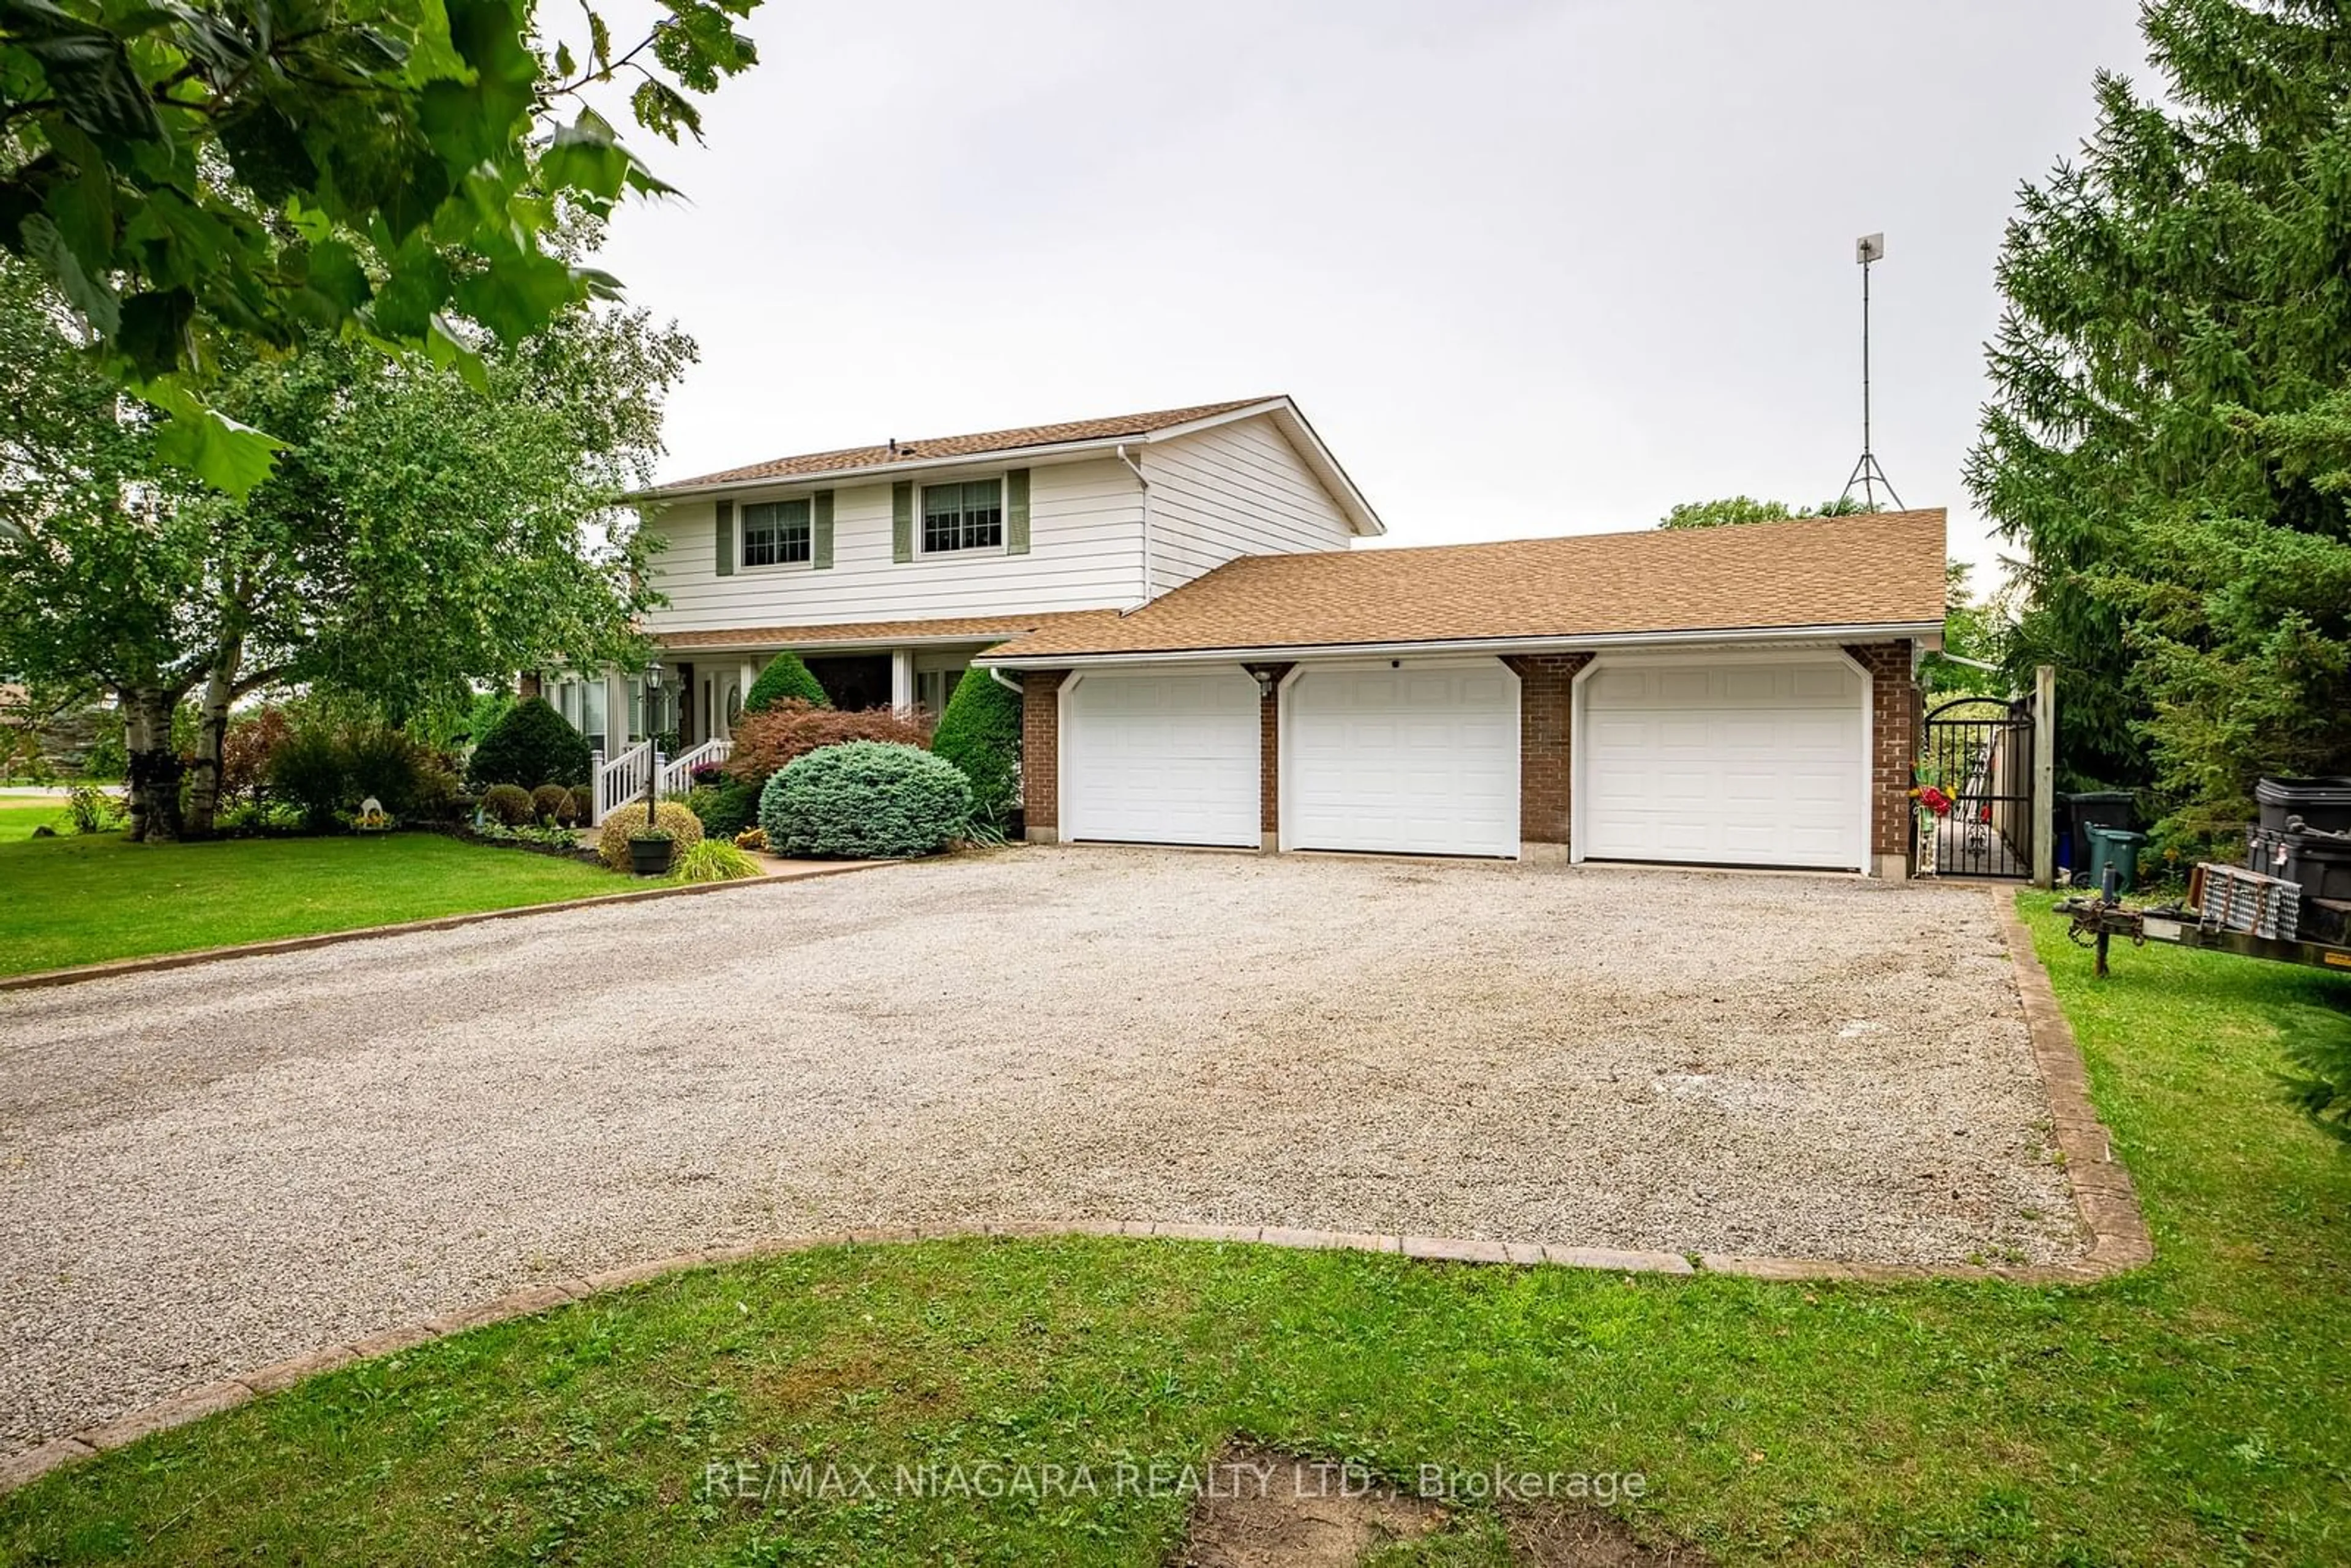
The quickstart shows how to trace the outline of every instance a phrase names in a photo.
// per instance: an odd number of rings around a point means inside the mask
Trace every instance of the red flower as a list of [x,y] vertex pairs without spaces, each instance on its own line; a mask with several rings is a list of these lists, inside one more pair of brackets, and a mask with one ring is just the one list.
[[1919,800],[1938,817],[1948,815],[1952,809],[1954,801],[1936,786],[1924,786],[1919,791]]

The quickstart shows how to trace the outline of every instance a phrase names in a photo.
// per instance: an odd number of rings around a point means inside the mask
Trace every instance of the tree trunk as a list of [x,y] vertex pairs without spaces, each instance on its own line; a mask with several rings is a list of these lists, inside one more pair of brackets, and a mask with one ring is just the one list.
[[187,780],[184,829],[190,838],[212,837],[220,794],[223,744],[231,705],[236,694],[235,679],[241,658],[241,639],[225,640],[208,674],[199,708],[194,759]]
[[181,835],[180,782],[183,768],[172,746],[171,725],[177,696],[159,686],[139,686],[123,693],[132,840],[152,843],[177,841]]

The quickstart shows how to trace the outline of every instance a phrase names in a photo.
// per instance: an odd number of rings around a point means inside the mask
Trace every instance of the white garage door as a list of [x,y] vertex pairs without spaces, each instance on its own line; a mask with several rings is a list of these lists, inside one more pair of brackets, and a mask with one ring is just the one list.
[[1465,665],[1309,671],[1299,675],[1282,694],[1286,744],[1281,786],[1291,848],[1515,857],[1519,849],[1519,728],[1517,680],[1497,661]]
[[1862,677],[1841,660],[1707,664],[1602,665],[1584,681],[1577,749],[1580,855],[1584,858],[1861,869],[1866,821]]
[[1254,679],[1238,668],[1213,672],[1088,674],[1063,692],[1061,816],[1064,837],[1081,840],[1254,847],[1259,846],[1259,695]]

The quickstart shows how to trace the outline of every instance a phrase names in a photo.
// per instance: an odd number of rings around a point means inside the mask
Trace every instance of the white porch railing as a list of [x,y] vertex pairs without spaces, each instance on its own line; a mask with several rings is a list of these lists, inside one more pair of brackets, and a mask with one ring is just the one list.
[[659,756],[651,741],[647,739],[606,760],[601,750],[592,754],[593,812],[590,826],[598,826],[612,810],[632,800],[642,800],[649,774],[660,765]]
[[662,765],[660,772],[659,793],[664,796],[686,790],[693,786],[693,772],[698,768],[724,763],[731,754],[733,747],[731,738],[715,738],[701,743]]

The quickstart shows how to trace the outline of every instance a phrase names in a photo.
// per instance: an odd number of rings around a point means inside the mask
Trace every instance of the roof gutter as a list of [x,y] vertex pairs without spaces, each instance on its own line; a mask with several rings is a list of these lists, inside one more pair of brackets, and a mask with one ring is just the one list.
[[803,638],[747,638],[722,643],[672,643],[664,641],[665,635],[688,636],[695,634],[683,630],[668,633],[650,632],[643,634],[669,653],[679,654],[763,652],[783,649],[839,651],[847,652],[977,644],[996,645],[1027,635],[1035,629],[1016,627],[995,632],[967,632],[841,639]]
[[1729,628],[1666,632],[1351,643],[1286,644],[1180,650],[1049,653],[999,657],[982,653],[974,664],[1010,670],[1137,664],[1228,663],[1237,660],[1292,660],[1318,656],[1385,657],[1440,653],[1489,653],[1604,652],[1729,643],[1836,643],[1907,638],[1940,640],[1944,622],[1940,621],[1763,628]]
[[624,495],[619,498],[621,504],[653,503],[702,496],[799,487],[821,489],[848,481],[956,467],[999,467],[1048,458],[1084,455],[1112,450],[1124,441],[1145,437],[1095,437],[1081,441],[943,456],[901,458],[885,463],[768,476],[750,476],[654,487]]

